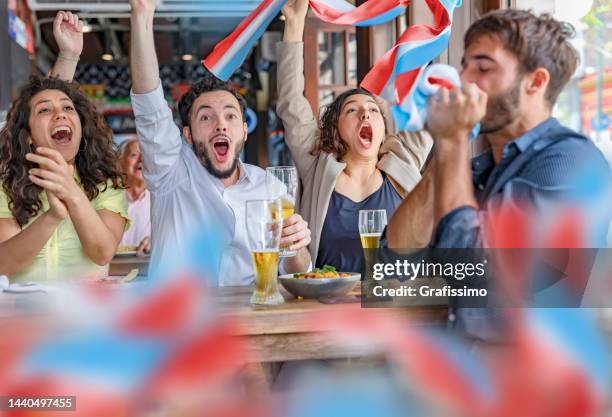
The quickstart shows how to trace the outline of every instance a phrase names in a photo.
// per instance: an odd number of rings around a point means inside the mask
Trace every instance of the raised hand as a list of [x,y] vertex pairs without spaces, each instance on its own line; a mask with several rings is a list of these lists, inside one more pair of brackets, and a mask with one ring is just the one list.
[[59,11],[54,21],[53,30],[54,37],[58,45],[60,54],[62,57],[70,59],[78,59],[81,54],[83,47],[83,23],[79,19],[77,15],[70,12]]
[[68,164],[57,150],[45,147],[37,147],[35,153],[30,153],[26,154],[26,159],[34,163],[38,164],[39,168],[34,168],[30,170],[29,175],[31,181],[35,184],[52,193],[64,203],[69,206],[72,203],[76,203],[84,194],[82,190],[78,185],[74,178],[74,166]]
[[487,94],[476,86],[476,84],[470,83],[461,88],[455,88],[449,92],[446,88],[441,88],[435,95],[430,98],[427,117],[427,128],[434,138],[434,140],[466,140],[474,127],[485,116],[487,107]]
[[132,8],[132,14],[140,15],[145,14],[153,14],[155,10],[158,0],[130,0],[131,10]]
[[132,76],[132,89],[134,93],[139,94],[149,93],[159,85],[159,65],[155,48],[153,27],[154,23],[154,14],[157,0],[129,0],[132,8],[131,14],[130,49],[130,65]]
[[282,12],[285,17],[287,21],[291,21],[295,20],[304,21],[308,10],[309,4],[308,0],[288,0],[284,7],[282,8]]
[[303,42],[303,36],[305,21],[308,10],[309,4],[308,0],[288,0],[282,10],[282,12],[286,19],[283,36],[283,42]]

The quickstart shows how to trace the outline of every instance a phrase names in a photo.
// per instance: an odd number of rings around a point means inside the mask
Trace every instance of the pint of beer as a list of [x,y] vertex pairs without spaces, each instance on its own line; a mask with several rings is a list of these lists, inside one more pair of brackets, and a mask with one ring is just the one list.
[[294,213],[295,209],[294,204],[295,206],[294,200],[291,199],[286,196],[282,196],[284,197],[281,197],[282,207],[282,219],[285,220],[292,216]]
[[274,200],[252,200],[246,202],[246,226],[253,262],[255,277],[255,288],[251,298],[251,304],[268,305],[276,305],[281,304],[285,301],[279,291],[278,280],[279,245],[282,226],[282,204],[280,199]]
[[368,286],[372,284],[372,273],[374,265],[377,261],[377,250],[380,246],[380,241],[383,231],[387,224],[386,210],[360,210],[359,215],[359,228],[361,244],[364,251],[365,265],[365,271],[364,282],[362,286],[362,294],[368,294]]
[[278,290],[278,265],[279,257],[278,250],[257,250],[252,252],[253,262],[255,273],[255,288],[251,300],[251,304],[268,304],[273,305],[278,304],[282,304],[284,300]]
[[364,234],[360,234],[361,244],[362,244],[362,248],[367,249],[375,249],[379,248],[380,244],[380,239],[382,235],[382,233],[362,233]]
[[381,236],[387,224],[386,210],[382,209],[383,210],[360,210],[359,215],[359,229],[361,242],[363,249],[374,249],[379,248]]
[[[281,166],[277,167],[268,167],[266,170],[266,184],[270,198],[280,198],[282,202],[282,219],[285,220],[294,214],[298,180],[296,168],[291,166]],[[289,245],[284,244],[280,246],[279,256],[288,257],[295,256],[297,253],[288,249]]]

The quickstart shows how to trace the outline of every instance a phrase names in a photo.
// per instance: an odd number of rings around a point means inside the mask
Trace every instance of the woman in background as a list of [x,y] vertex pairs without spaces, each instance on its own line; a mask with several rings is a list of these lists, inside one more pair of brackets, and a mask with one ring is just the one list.
[[120,244],[120,251],[123,250],[129,251],[136,250],[137,254],[142,256],[150,253],[151,247],[151,204],[150,193],[145,187],[144,179],[142,173],[142,157],[138,140],[136,137],[124,140],[120,145],[119,152],[119,166],[121,173],[125,175],[126,181],[126,191],[128,206],[128,216],[131,221],[131,226],[124,234]]

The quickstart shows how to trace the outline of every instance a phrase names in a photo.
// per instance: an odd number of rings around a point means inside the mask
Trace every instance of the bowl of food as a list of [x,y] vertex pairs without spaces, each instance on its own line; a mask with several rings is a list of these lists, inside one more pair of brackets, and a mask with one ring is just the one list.
[[116,252],[115,257],[123,257],[134,256],[138,253],[136,251],[137,247],[136,246],[126,245],[119,245]]
[[290,293],[297,297],[308,298],[315,298],[334,297],[344,295],[351,291],[360,280],[360,274],[354,273],[338,272],[334,266],[326,265],[322,268],[317,268],[312,271],[305,273],[289,274],[279,276],[279,280],[283,287]]

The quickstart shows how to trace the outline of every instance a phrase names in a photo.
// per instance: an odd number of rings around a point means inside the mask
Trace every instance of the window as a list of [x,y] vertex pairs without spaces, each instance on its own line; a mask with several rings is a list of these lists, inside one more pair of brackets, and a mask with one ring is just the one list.
[[339,94],[346,90],[357,86],[356,42],[355,33],[346,31],[336,32],[320,31],[317,36],[318,38],[318,57],[320,71],[318,88],[319,92],[319,107],[330,104],[335,98]]
[[607,0],[586,0],[578,2],[569,2],[562,0],[548,0],[540,2],[535,8],[533,2],[526,0],[516,0],[515,6],[519,8],[532,8],[537,13],[551,13],[558,19],[572,23],[576,30],[576,37],[572,42],[580,57],[580,62],[576,72],[560,96],[554,109],[554,115],[565,125],[581,132],[592,139],[611,162],[612,160],[612,142],[611,135],[612,127],[610,121],[612,117],[612,43],[609,39],[612,32],[612,4]]

